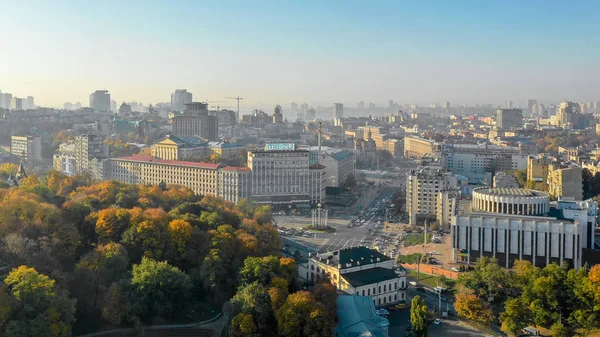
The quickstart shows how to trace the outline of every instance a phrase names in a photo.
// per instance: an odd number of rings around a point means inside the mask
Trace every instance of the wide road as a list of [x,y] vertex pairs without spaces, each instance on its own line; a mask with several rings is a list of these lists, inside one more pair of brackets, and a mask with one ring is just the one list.
[[[377,235],[372,235],[368,228],[374,229],[377,216],[369,216],[365,223],[351,228],[347,227],[351,220],[346,219],[328,218],[329,225],[336,228],[336,232],[332,233],[313,233],[310,238],[299,236],[293,237],[294,240],[316,248],[320,252],[335,251],[343,248],[356,247],[360,245],[361,239],[366,238],[365,244],[370,245]],[[302,227],[310,225],[311,217],[287,216],[276,216],[275,219],[280,227],[293,228]],[[380,200],[385,199],[389,200],[399,187],[397,186],[388,186],[383,189],[369,204],[365,211],[373,209]],[[381,233],[378,229],[375,233]]]

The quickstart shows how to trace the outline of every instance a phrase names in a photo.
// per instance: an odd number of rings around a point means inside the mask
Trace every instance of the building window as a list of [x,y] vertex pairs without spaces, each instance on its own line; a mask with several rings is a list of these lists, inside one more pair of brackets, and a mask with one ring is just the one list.
[[379,286],[379,293],[381,293],[381,286]]
[[362,296],[365,296],[365,292],[363,288],[362,292]]
[[384,289],[383,289],[385,293],[387,290],[387,285],[384,285]]
[[392,300],[391,294],[389,297],[389,302],[393,301]]
[[394,294],[394,301],[397,301],[397,294]]
[[371,295],[370,290],[369,288],[367,294],[369,297]]
[[381,305],[381,298],[378,299],[379,305]]
[[394,290],[398,289],[397,288],[397,282],[394,282]]

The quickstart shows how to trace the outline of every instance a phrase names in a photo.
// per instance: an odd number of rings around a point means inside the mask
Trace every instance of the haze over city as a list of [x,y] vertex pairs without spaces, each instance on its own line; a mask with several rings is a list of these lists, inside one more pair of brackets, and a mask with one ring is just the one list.
[[[242,107],[283,105],[288,108],[290,102],[308,102],[313,105],[341,102],[351,107],[362,100],[386,105],[388,98],[407,105],[449,101],[453,104],[501,104],[509,99],[521,106],[531,97],[543,102],[557,103],[564,99],[583,102],[597,99],[597,89],[600,84],[598,3],[591,1],[462,1],[421,3],[392,1],[307,1],[292,3],[277,1],[248,2],[198,1],[103,1],[99,2],[7,1],[0,4],[3,19],[2,42],[11,52],[2,53],[0,65],[0,90],[19,96],[35,95],[37,105],[60,108],[64,102],[87,102],[89,93],[97,89],[108,89],[116,101],[166,102],[174,88],[187,88],[200,100],[218,101],[228,96],[243,95]],[[233,108],[235,102],[222,103]]]

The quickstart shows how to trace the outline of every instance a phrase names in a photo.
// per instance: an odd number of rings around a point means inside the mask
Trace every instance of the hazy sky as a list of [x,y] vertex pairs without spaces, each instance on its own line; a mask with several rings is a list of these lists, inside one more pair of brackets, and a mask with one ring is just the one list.
[[225,96],[242,96],[246,105],[281,103],[288,109],[290,101],[329,104],[338,101],[353,106],[360,100],[385,104],[389,98],[397,102],[423,104],[448,100],[453,104],[501,103],[509,99],[520,104],[529,97],[544,101],[559,101],[565,98],[575,101],[600,100],[600,1],[503,0],[377,1],[296,1],[162,1],[92,0],[62,1],[0,0],[0,90],[19,96],[34,95],[39,105],[60,106],[67,101],[88,104],[89,92],[106,88],[118,102],[134,100],[150,103],[168,100],[174,88],[186,88],[193,93],[195,100],[223,101]]

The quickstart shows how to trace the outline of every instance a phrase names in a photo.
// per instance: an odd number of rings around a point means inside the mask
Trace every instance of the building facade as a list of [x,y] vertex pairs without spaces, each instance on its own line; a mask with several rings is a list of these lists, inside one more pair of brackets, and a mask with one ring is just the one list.
[[90,169],[89,161],[94,158],[101,159],[105,159],[109,157],[109,145],[104,143],[105,137],[102,135],[88,134],[75,137],[75,142],[74,140],[75,148],[76,171],[78,174],[89,173]]
[[236,204],[243,199],[252,200],[252,171],[247,167],[225,167],[219,170],[219,197],[232,202],[232,203]]
[[329,153],[325,152],[320,155],[317,162],[325,167],[326,186],[331,187],[345,187],[349,179],[354,177],[354,155],[349,151],[346,150]]
[[407,176],[406,187],[406,206],[410,224],[416,224],[419,218],[435,220],[438,214],[438,193],[449,188],[458,186],[458,180],[456,176],[444,170],[427,167],[422,167],[416,170],[411,170]]
[[192,158],[200,159],[210,157],[210,150],[207,144],[199,139],[193,138],[185,140],[175,136],[167,135],[153,144],[151,147],[151,153],[153,157],[161,159],[172,160],[180,160],[180,161]]
[[37,162],[42,160],[42,151],[41,136],[12,135],[11,138],[11,146],[10,150],[11,154],[20,158],[20,159],[29,163]]
[[562,198],[568,198],[574,200],[582,200],[583,196],[582,173],[581,167],[574,165],[565,165],[554,163],[548,166],[548,176],[547,180],[548,184],[548,190],[551,197],[555,199]]
[[340,118],[343,118],[344,116],[344,107],[342,103],[334,103],[333,110],[333,121],[337,121],[339,117]]
[[217,141],[219,137],[218,128],[218,118],[208,114],[207,105],[204,103],[194,102],[186,104],[186,109],[183,115],[179,115],[172,118],[173,128],[173,135],[180,138],[199,137],[208,141]]
[[111,111],[111,98],[110,93],[106,90],[98,90],[91,94],[90,93],[89,104],[90,108],[96,111],[103,111],[107,112]]
[[[268,144],[265,150],[249,151],[248,156],[247,165],[252,171],[252,191],[253,201],[258,203],[277,204],[286,204],[291,202],[302,203],[310,203],[309,176],[309,150],[297,150],[294,144]],[[273,146],[269,148],[269,145],[286,145],[279,147]]]
[[193,99],[193,95],[185,89],[176,89],[174,93],[171,94],[171,111],[184,111],[186,104],[187,104],[191,103]]
[[527,175],[527,181],[534,181],[534,189],[544,191],[548,190],[548,185],[547,181],[548,175],[548,169],[551,162],[551,158],[528,156]]
[[147,184],[158,185],[163,181],[167,184],[172,184],[185,186],[193,190],[196,194],[218,196],[218,169],[221,165],[217,164],[194,162],[189,162],[160,159],[150,156],[136,155],[127,157],[111,158],[110,173],[106,175],[105,179],[111,179],[130,184]]
[[424,156],[433,156],[437,148],[436,144],[434,141],[414,136],[404,136],[404,156],[408,158],[421,158]]
[[497,116],[496,125],[499,129],[504,130],[519,128],[523,127],[523,114],[521,109],[498,109],[497,112]]

